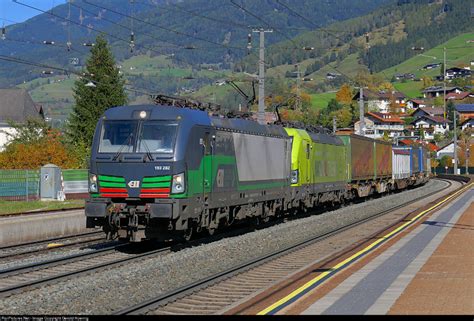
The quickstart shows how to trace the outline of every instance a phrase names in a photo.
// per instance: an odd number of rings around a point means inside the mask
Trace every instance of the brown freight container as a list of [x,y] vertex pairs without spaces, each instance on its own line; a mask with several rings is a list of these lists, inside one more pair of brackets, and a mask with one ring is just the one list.
[[376,140],[375,143],[376,165],[376,178],[379,178],[383,177],[392,176],[392,149],[391,144],[383,141]]
[[375,169],[374,144],[374,140],[369,138],[353,134],[349,135],[338,135],[343,141],[346,146],[347,150],[350,172],[348,176],[348,180],[351,181],[361,180],[374,179]]

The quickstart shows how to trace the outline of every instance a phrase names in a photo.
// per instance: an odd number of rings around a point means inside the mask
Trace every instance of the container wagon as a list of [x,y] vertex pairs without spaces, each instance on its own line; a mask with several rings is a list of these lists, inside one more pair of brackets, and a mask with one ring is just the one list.
[[391,189],[392,167],[392,157],[391,144],[389,143],[353,134],[352,134],[350,135],[339,135],[346,147],[347,163],[347,182],[351,185],[350,192],[353,197],[364,197],[376,193],[382,193]]
[[405,188],[410,185],[411,177],[411,147],[404,147],[392,146],[392,171],[393,189],[401,189]]

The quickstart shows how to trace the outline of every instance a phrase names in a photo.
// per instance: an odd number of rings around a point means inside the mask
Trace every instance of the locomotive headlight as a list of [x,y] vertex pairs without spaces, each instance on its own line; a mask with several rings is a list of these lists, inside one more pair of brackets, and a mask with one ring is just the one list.
[[298,181],[298,170],[292,170],[291,173],[291,184],[296,184]]
[[89,192],[95,193],[98,192],[97,180],[97,176],[94,174],[89,174]]
[[172,193],[175,194],[185,193],[185,188],[184,173],[179,173],[181,174],[175,175],[173,176],[172,185]]

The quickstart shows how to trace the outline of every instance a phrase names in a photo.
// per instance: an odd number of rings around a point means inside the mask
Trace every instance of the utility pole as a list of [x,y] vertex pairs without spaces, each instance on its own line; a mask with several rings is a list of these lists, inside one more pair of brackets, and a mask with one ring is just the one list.
[[360,88],[359,108],[360,120],[359,131],[359,135],[363,136],[364,134],[365,124],[365,120],[364,116],[365,112],[364,104],[363,87],[362,85]]
[[455,108],[453,112],[454,116],[453,115],[454,119],[454,159],[453,157],[454,165],[454,175],[457,175],[457,138],[456,120],[456,110]]
[[260,38],[259,55],[259,73],[258,77],[259,87],[258,113],[258,121],[261,125],[265,123],[265,66],[264,53],[265,47],[264,36],[266,32],[270,33],[274,31],[270,29],[266,30],[262,28],[258,29],[251,30],[255,33],[259,33]]
[[301,78],[300,65],[298,64],[294,65],[297,67],[297,71],[292,73],[296,73],[297,76],[296,81],[296,104],[295,109],[297,110],[301,110],[301,101],[300,82]]
[[470,138],[471,136],[469,130],[467,133],[466,147],[465,154],[465,174],[468,175],[469,175],[469,168],[470,150]]
[[443,69],[444,69],[443,74],[443,88],[444,94],[443,98],[444,114],[444,118],[446,121],[446,47],[444,47],[443,50],[444,54],[444,58]]

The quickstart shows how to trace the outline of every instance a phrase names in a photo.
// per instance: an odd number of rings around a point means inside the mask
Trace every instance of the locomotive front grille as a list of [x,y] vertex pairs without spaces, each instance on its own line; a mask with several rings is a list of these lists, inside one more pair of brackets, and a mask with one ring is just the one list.
[[126,198],[129,196],[125,180],[125,178],[121,177],[101,175],[98,176],[99,186],[99,192],[101,197],[112,198]]
[[141,193],[140,194],[140,198],[169,198],[171,190],[171,177],[169,174],[168,176],[148,177],[143,178],[142,185]]

